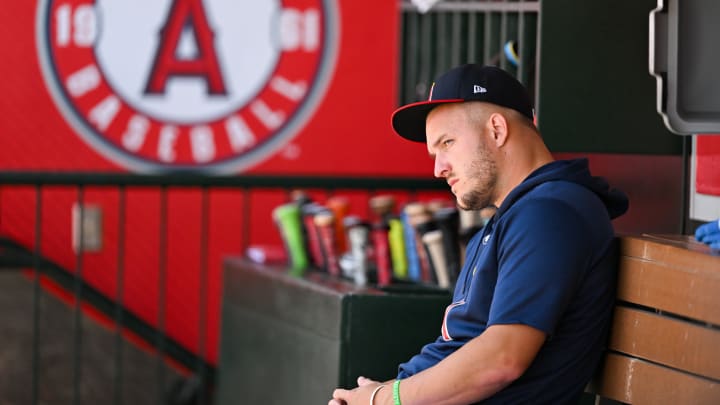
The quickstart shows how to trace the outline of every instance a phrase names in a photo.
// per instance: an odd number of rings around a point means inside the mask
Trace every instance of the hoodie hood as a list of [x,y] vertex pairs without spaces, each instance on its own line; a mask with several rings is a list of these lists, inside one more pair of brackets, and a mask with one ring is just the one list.
[[610,187],[608,183],[603,177],[591,176],[587,158],[554,161],[535,170],[520,184],[510,192],[499,208],[497,214],[499,216],[508,209],[522,196],[540,184],[552,181],[566,181],[580,185],[590,190],[602,200],[608,212],[609,216],[613,219],[622,215],[628,210],[629,200],[624,192]]

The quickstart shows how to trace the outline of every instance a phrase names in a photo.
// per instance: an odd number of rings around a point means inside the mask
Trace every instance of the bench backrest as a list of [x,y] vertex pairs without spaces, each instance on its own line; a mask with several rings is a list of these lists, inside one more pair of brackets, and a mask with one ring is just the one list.
[[720,256],[688,237],[676,236],[644,235],[620,237],[620,256],[617,299],[607,354],[602,369],[589,389],[601,396],[626,403],[710,404],[720,404]]

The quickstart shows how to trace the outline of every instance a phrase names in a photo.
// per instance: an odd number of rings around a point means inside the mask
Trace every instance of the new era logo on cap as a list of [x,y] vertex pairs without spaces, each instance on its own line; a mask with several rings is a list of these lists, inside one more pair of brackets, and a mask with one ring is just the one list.
[[425,121],[429,112],[440,104],[455,103],[470,101],[481,101],[516,110],[532,121],[534,117],[532,105],[527,90],[516,78],[498,67],[473,64],[467,64],[454,68],[439,76],[432,85],[429,100],[410,104],[398,108],[392,115],[392,125],[397,134],[409,140],[419,142],[425,142],[426,138],[425,129]]

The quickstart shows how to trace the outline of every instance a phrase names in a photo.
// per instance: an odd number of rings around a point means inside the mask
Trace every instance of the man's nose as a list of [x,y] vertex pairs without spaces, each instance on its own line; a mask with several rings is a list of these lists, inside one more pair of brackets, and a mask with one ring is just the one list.
[[436,155],[434,163],[434,176],[439,178],[446,177],[449,172],[449,167],[445,159],[439,155]]

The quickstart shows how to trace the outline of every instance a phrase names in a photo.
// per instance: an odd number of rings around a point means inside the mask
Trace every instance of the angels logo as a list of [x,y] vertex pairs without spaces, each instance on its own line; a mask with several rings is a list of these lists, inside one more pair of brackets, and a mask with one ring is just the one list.
[[239,170],[266,158],[298,132],[312,114],[323,95],[334,66],[337,31],[334,0],[267,0],[250,2],[230,0],[43,0],[38,5],[37,37],[43,73],[54,99],[73,128],[97,151],[132,170],[153,171],[172,169],[197,169],[214,172]]

